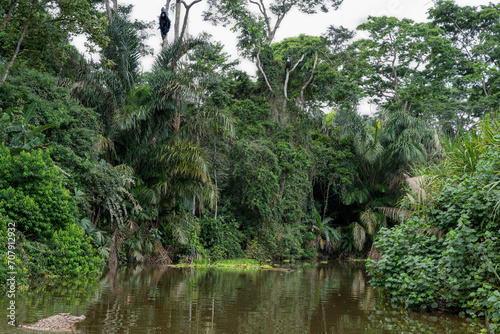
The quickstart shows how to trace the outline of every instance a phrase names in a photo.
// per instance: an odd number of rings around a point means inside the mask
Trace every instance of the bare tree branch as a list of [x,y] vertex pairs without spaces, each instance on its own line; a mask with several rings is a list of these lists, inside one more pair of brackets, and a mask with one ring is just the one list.
[[4,28],[10,18],[13,9],[16,2],[16,0],[11,0],[11,3],[7,14],[5,19],[0,27],[0,32]]
[[290,71],[291,72],[295,70],[295,69],[299,64],[300,63],[302,62],[305,56],[305,55],[304,53],[301,57],[293,67]]
[[305,54],[302,55],[302,56],[296,63],[290,71],[286,71],[286,76],[284,86],[284,94],[285,98],[289,98],[287,96],[287,88],[289,77],[289,73],[293,71],[298,65],[298,64],[302,62],[305,56]]
[[260,60],[260,48],[257,54],[257,66],[259,70],[263,76],[268,87],[271,92],[273,92],[273,90],[264,71],[263,71]]
[[32,19],[32,15],[25,23],[22,34],[19,40],[15,50],[14,54],[11,59],[4,72],[4,74],[0,82],[0,88],[6,80],[8,73],[14,62],[20,50],[21,45],[25,37]]
[[300,95],[301,103],[301,109],[304,110],[305,106],[305,101],[304,94],[305,90],[312,81],[314,77],[314,73],[317,65],[318,57],[318,53],[316,50],[315,54],[315,58],[313,64],[312,72],[310,77],[308,80],[302,87]]
[[188,5],[184,0],[181,0],[181,2],[184,6],[186,10],[184,17],[183,25],[182,30],[179,36],[179,39],[183,39],[187,26],[189,12],[192,6],[202,1],[203,0],[196,0],[192,2],[192,3]]

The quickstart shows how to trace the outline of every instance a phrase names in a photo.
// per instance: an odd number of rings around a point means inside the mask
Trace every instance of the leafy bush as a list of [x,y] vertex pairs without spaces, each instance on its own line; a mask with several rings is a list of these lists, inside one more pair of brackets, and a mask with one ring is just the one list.
[[51,159],[48,152],[36,151],[29,153],[21,152],[20,156],[11,156],[8,149],[3,144],[0,148],[0,213],[16,222],[18,229],[30,239],[42,238],[49,239],[56,230],[66,228],[75,221],[77,211],[74,199],[63,185],[65,177]]
[[[77,210],[75,200],[64,186],[65,177],[51,159],[49,153],[41,151],[22,152],[17,156],[11,156],[8,149],[3,144],[0,148],[0,237],[3,246],[8,244],[4,242],[7,220],[12,221],[16,227],[16,255],[19,277],[24,278],[28,271],[31,276],[46,275],[71,275],[94,274],[100,271],[103,261],[92,247],[89,239],[83,234],[83,230],[75,225]],[[2,262],[6,259],[4,251],[0,250]],[[0,277],[5,273],[0,272]]]
[[50,246],[51,250],[47,255],[47,263],[48,269],[52,274],[64,276],[96,275],[100,273],[104,260],[97,255],[97,250],[93,248],[88,237],[85,236],[83,229],[75,224],[71,224],[66,230],[59,230],[55,232],[51,239]]
[[259,236],[253,240],[247,248],[247,255],[257,260],[266,260],[271,259],[280,261],[285,260],[292,260],[312,257],[316,254],[316,250],[308,246],[314,238],[314,234],[305,232],[306,227],[302,225],[298,226],[283,225],[276,223],[271,223],[263,228]]
[[409,308],[436,308],[452,310],[464,310],[472,316],[488,316],[495,322],[499,320],[500,305],[494,304],[488,306],[488,299],[498,294],[498,281],[496,266],[500,265],[500,246],[497,235],[488,231],[474,229],[465,216],[460,219],[458,225],[440,238],[430,234],[430,225],[415,217],[403,224],[390,229],[382,228],[374,246],[384,256],[380,261],[367,263],[372,276],[371,283],[387,292],[389,300],[393,303],[403,305]]
[[[500,225],[498,214],[500,203],[500,122],[483,122],[473,145],[465,145],[460,141],[453,147],[440,167],[435,169],[439,174],[430,175],[429,179],[434,179],[433,184],[427,191],[428,202],[406,222],[391,229],[382,228],[375,243],[376,250],[382,254],[382,260],[369,262],[368,268],[372,276],[371,283],[375,286],[382,288],[388,295],[391,302],[405,305],[407,307],[437,308],[465,312],[474,317],[485,317],[491,321],[490,329],[499,330],[498,324],[500,320],[500,244],[498,236]],[[456,159],[465,155],[475,157],[466,168],[459,168],[465,159]]]
[[200,222],[201,228],[200,237],[204,246],[209,252],[213,261],[217,260],[242,257],[243,253],[241,246],[244,237],[241,231],[239,231],[237,222],[233,220],[226,222],[223,216],[217,219],[205,217]]
[[31,123],[35,126],[47,124],[57,124],[60,131],[50,131],[49,138],[52,141],[73,147],[84,146],[86,150],[90,149],[90,145],[95,141],[95,134],[98,130],[97,114],[91,109],[83,107],[77,100],[71,97],[71,93],[69,89],[58,85],[58,78],[49,74],[30,69],[23,66],[18,66],[13,68],[4,84],[0,90],[0,108],[5,109],[27,106],[34,102],[37,104],[37,111]]

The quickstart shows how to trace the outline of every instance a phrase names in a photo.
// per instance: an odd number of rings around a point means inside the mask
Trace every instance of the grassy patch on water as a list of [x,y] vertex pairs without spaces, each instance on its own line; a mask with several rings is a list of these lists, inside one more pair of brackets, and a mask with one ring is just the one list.
[[241,270],[253,270],[268,269],[273,267],[269,265],[264,265],[260,264],[257,260],[249,259],[230,259],[215,261],[213,262],[207,259],[200,259],[198,260],[194,260],[192,264],[188,263],[180,263],[176,265],[172,265],[171,267],[183,268],[187,267],[210,268],[234,269]]

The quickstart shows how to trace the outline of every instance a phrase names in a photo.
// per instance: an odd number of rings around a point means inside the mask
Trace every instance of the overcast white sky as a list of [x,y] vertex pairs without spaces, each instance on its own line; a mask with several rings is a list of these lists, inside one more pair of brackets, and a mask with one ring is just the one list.
[[[318,36],[322,35],[330,25],[343,26],[353,30],[360,24],[366,21],[368,16],[394,16],[400,18],[409,18],[420,23],[426,20],[427,12],[434,4],[433,0],[345,0],[339,9],[328,13],[320,13],[313,15],[308,15],[297,12],[289,13],[282,23],[276,35],[274,42],[278,42],[285,38],[297,36],[303,34]],[[211,23],[203,21],[201,14],[207,7],[205,0],[195,5],[191,9],[188,29],[189,34],[194,35],[204,31],[213,35],[213,40],[224,43],[226,52],[234,58],[238,57],[236,46],[236,35],[230,31],[230,27],[214,27]],[[166,0],[118,0],[118,4],[134,4],[132,17],[140,20],[157,22],[161,9],[165,4]],[[159,30],[155,22],[155,29],[148,41],[149,45],[153,48],[156,55],[161,49],[161,39]],[[476,0],[456,0],[456,4],[473,6],[486,5],[491,2],[496,3],[500,1]],[[240,69],[244,70],[251,74],[255,74],[255,67],[247,61],[242,63]],[[143,71],[150,70],[154,57],[147,57],[142,60]],[[168,35],[169,42],[173,39],[173,26]],[[77,38],[73,41],[77,45],[83,45],[82,40]],[[169,18],[173,16],[173,12],[169,12]],[[364,110],[369,113],[374,110]],[[189,4],[193,0],[187,0]]]

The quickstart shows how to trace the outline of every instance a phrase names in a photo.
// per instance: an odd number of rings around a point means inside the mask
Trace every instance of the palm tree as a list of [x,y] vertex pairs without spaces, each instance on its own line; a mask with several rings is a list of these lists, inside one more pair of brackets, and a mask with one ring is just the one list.
[[424,163],[434,148],[434,139],[432,131],[420,120],[403,111],[384,111],[378,114],[376,119],[364,119],[360,116],[350,111],[339,111],[334,119],[334,123],[340,130],[342,138],[351,138],[354,152],[356,156],[357,165],[352,186],[346,189],[342,195],[343,204],[359,206],[359,222],[353,222],[353,233],[356,249],[362,250],[369,235],[374,236],[378,227],[384,224],[385,220],[382,214],[375,212],[376,208],[386,208],[385,212],[389,211],[400,194],[405,176],[410,167],[420,163]]
[[318,248],[322,250],[330,251],[338,246],[341,239],[341,234],[339,230],[334,228],[330,225],[333,219],[329,217],[322,219],[318,211],[314,210],[316,220],[312,226],[312,231],[316,233],[316,238],[311,242],[310,247],[314,248]]
[[[183,59],[191,47],[201,44],[202,40],[194,40],[186,42],[179,41],[164,48],[157,58],[152,73],[140,77],[138,58],[141,54],[141,45],[137,32],[125,18],[116,15],[107,31],[111,41],[103,51],[103,59],[101,67],[84,67],[83,82],[75,85],[75,90],[85,104],[95,107],[101,114],[103,134],[99,144],[103,149],[108,162],[113,165],[129,166],[133,171],[134,185],[125,201],[136,197],[141,207],[158,212],[156,220],[130,221],[130,229],[125,233],[114,233],[112,249],[116,253],[123,238],[129,238],[137,231],[145,231],[141,236],[147,236],[151,228],[156,228],[163,223],[168,223],[167,216],[174,212],[177,198],[197,196],[199,205],[215,203],[216,191],[211,178],[211,167],[208,159],[207,150],[192,140],[177,134],[181,128],[181,116],[197,104],[197,88],[189,77],[187,71],[183,71]],[[161,244],[155,244],[157,253],[164,253],[158,248]],[[135,245],[141,245],[143,240],[137,239]],[[140,219],[141,215],[136,215],[136,219]]]

